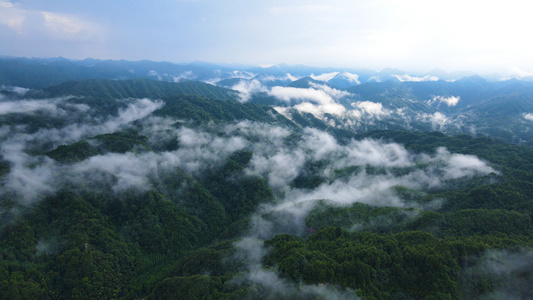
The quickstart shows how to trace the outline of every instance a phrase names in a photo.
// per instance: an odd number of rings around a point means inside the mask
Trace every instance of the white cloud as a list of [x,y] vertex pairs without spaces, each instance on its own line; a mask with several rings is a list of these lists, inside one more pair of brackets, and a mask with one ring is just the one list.
[[532,273],[533,267],[533,253],[530,248],[524,247],[512,250],[510,249],[499,250],[493,249],[487,250],[473,266],[469,268],[471,273],[470,278],[478,278],[487,279],[494,283],[491,291],[483,295],[482,298],[489,299],[523,299],[528,297],[531,293],[531,282],[533,279]]
[[326,82],[332,79],[337,75],[340,73],[338,72],[333,72],[331,73],[324,73],[320,75],[317,75],[311,74],[310,77],[315,80],[322,81]]
[[445,165],[443,169],[444,173],[444,179],[455,179],[463,177],[472,177],[478,174],[484,174],[497,173],[493,168],[489,166],[484,162],[472,155],[455,154],[451,154],[449,151],[442,147],[437,149],[437,153],[435,157],[430,160],[438,162],[443,162]]
[[433,130],[442,130],[448,123],[449,119],[443,113],[439,112],[436,112],[432,114],[419,114],[419,119],[424,122],[430,122]]
[[193,80],[197,78],[197,76],[192,73],[194,72],[190,71],[187,71],[177,76],[173,76],[174,83],[175,82],[179,82],[185,80]]
[[284,139],[290,136],[292,132],[285,128],[262,123],[257,123],[246,120],[233,124],[229,124],[223,127],[224,132],[229,135],[237,135],[250,140],[257,140],[261,143],[257,143],[258,147],[256,147],[255,152],[261,153],[272,152],[284,146]]
[[295,77],[289,73],[284,74],[286,75],[280,76],[275,76],[271,75],[261,74],[253,78],[257,80],[258,80],[263,83],[266,83],[278,81],[290,82],[294,81],[294,79]]
[[[384,143],[379,141],[367,139],[363,140],[354,140],[345,145],[341,145],[329,134],[320,130],[306,128],[295,150],[281,142],[285,135],[253,145],[254,155],[247,172],[251,174],[263,175],[269,179],[273,188],[282,190],[288,188],[288,183],[299,175],[305,163],[311,161],[318,161],[325,160],[331,162],[324,172],[325,177],[330,175],[333,169],[341,169],[347,166],[364,166],[368,165],[376,167],[393,168],[409,168],[415,166],[418,161],[426,163],[435,164],[435,168],[417,172],[413,172],[401,178],[395,178],[389,174],[379,179],[383,181],[387,178],[394,182],[389,185],[378,185],[384,188],[399,184],[417,187],[421,187],[425,185],[440,186],[444,180],[454,179],[465,176],[470,177],[478,175],[485,175],[496,171],[485,163],[473,156],[449,153],[445,148],[439,148],[436,155],[431,156],[427,155],[418,156],[412,154],[400,145],[393,143]],[[274,140],[278,140],[275,146],[271,146]],[[336,185],[337,190],[341,187]]]
[[57,189],[56,180],[56,169],[54,164],[48,157],[34,157],[29,155],[24,152],[24,145],[17,143],[13,143],[4,141],[0,149],[3,159],[10,163],[10,171],[3,180],[3,192],[16,192],[20,198],[22,203],[28,205],[38,200],[44,196],[52,193]]
[[23,10],[19,9],[11,2],[4,1],[0,3],[0,24],[7,25],[11,29],[18,33],[23,33],[23,24],[27,17],[27,13]]
[[[8,114],[13,113],[28,113],[38,111],[45,111],[53,113],[56,115],[63,115],[67,113],[57,105],[63,103],[72,97],[59,97],[61,98],[47,99],[27,100],[5,101],[0,101],[0,115]],[[87,110],[88,107],[86,105],[74,104],[67,104],[66,105],[71,107],[78,108],[81,110]]]
[[297,284],[291,282],[278,276],[275,271],[263,269],[261,261],[268,252],[264,246],[264,242],[259,238],[264,238],[272,234],[272,222],[256,216],[252,218],[253,227],[249,236],[245,237],[234,243],[234,246],[237,250],[234,258],[246,262],[246,271],[241,273],[229,281],[230,284],[240,285],[244,283],[248,284],[252,283],[261,286],[261,297],[269,299],[291,299],[304,298],[315,299],[313,298],[338,300],[342,299],[347,300],[355,300],[360,299],[353,290],[349,289],[341,292],[331,285],[309,285],[301,283]]
[[[41,128],[36,132],[27,134],[24,126],[4,126],[6,129],[4,144],[15,143],[24,145],[23,147],[35,152],[43,152],[51,150],[51,147],[55,147],[59,145],[72,143],[84,138],[117,131],[132,122],[145,117],[157,109],[163,106],[163,101],[151,101],[147,99],[128,99],[126,108],[120,109],[116,117],[110,116],[100,117],[94,116],[86,105],[82,104],[74,104],[58,102],[61,106],[54,107],[54,101],[50,101],[41,103],[37,106],[31,106],[27,107],[25,113],[32,113],[36,112],[27,109],[40,108],[45,107],[50,110],[44,112],[52,113],[53,117],[63,117],[70,123],[64,127]],[[77,113],[70,111],[65,111],[61,107],[75,108]]]
[[[58,138],[47,133],[39,132],[25,137],[17,135],[3,142],[0,148],[2,158],[10,163],[10,170],[2,184],[2,193],[10,192],[20,196],[24,204],[30,204],[38,200],[43,196],[53,193],[64,184],[68,183],[81,188],[88,184],[99,184],[110,187],[115,192],[119,194],[128,190],[139,191],[147,191],[159,182],[159,174],[167,174],[179,168],[195,176],[202,174],[205,170],[218,167],[230,154],[248,147],[248,142],[243,138],[236,135],[225,137],[199,130],[194,130],[184,127],[177,129],[167,125],[166,119],[162,119],[162,126],[154,126],[154,119],[149,119],[147,130],[162,131],[177,139],[179,146],[178,150],[158,152],[146,152],[108,153],[91,157],[83,161],[77,163],[66,165],[59,164],[45,156],[31,156],[26,153],[28,139],[38,139],[42,143],[56,142]],[[85,134],[93,134],[102,128],[95,128],[91,130],[81,132]],[[80,136],[80,133],[69,132],[69,139]],[[121,120],[133,120],[129,117],[122,117]],[[277,130],[271,130],[275,137]],[[283,136],[283,132],[278,132],[278,136]]]
[[309,102],[304,102],[293,107],[301,112],[305,112],[313,114],[315,117],[322,118],[323,114],[326,113],[336,115],[342,115],[346,110],[342,105],[334,103],[330,104],[316,105]]
[[119,110],[119,117],[110,120],[103,124],[104,128],[111,132],[116,131],[122,124],[126,124],[131,122],[142,118],[148,115],[159,108],[163,107],[164,102],[160,100],[153,101],[149,99],[143,98],[145,99],[137,99],[131,103],[124,109]]
[[252,80],[243,80],[239,81],[236,85],[232,86],[232,89],[238,91],[239,93],[239,101],[242,102],[246,102],[249,100],[253,93],[262,92],[266,92],[267,88],[262,85],[258,80],[254,79]]
[[317,129],[309,128],[304,128],[304,134],[299,144],[299,148],[311,150],[306,152],[310,153],[313,159],[317,161],[324,159],[329,159],[333,153],[338,152],[343,147],[340,147],[334,137],[328,133]]
[[336,89],[328,86],[328,85],[317,84],[312,82],[310,82],[310,86],[315,89],[324,91],[327,94],[336,99],[338,99],[351,96],[349,92],[341,90]]
[[387,109],[383,108],[382,104],[380,103],[373,102],[369,101],[357,101],[359,102],[352,103],[352,106],[361,110],[362,113],[369,115],[372,117],[376,117],[379,118],[383,116],[387,116],[391,114],[391,111]]
[[157,73],[158,72],[154,70],[150,70],[148,73],[149,76],[152,76],[157,78],[157,80],[162,80],[162,76]]
[[[143,133],[151,138],[160,139],[165,135],[177,141],[179,148],[173,151],[130,153],[123,154],[111,153],[96,156],[70,166],[61,166],[44,157],[33,158],[24,153],[28,142],[35,139],[53,143],[78,140],[91,134],[110,132],[120,128],[119,126],[140,118],[161,105],[146,99],[133,101],[130,106],[122,110],[119,116],[89,130],[78,125],[79,132],[74,132],[69,128],[63,128],[69,133],[42,131],[29,135],[5,135],[9,138],[1,145],[2,156],[13,166],[3,186],[5,191],[14,191],[23,195],[26,202],[30,203],[43,194],[51,193],[63,182],[86,182],[90,180],[107,184],[119,193],[129,189],[148,191],[161,173],[178,167],[195,176],[200,176],[204,170],[218,167],[235,151],[247,149],[254,153],[245,171],[246,175],[263,175],[275,192],[285,196],[271,209],[282,210],[289,207],[296,213],[306,214],[299,205],[317,199],[329,199],[343,205],[357,201],[377,205],[405,205],[391,190],[392,186],[400,185],[417,188],[442,186],[446,180],[489,174],[496,171],[473,155],[452,154],[442,147],[433,155],[414,155],[398,144],[367,139],[363,140],[354,140],[342,145],[330,134],[316,129],[304,129],[301,136],[288,139],[292,132],[280,127],[246,121],[222,126],[212,125],[207,131],[188,128],[184,126],[177,129],[172,126],[173,120],[152,117],[141,121],[146,125]],[[301,174],[307,163],[328,161],[324,169],[315,175],[330,177],[334,170],[352,166],[362,166],[362,171],[347,178],[324,183],[315,189],[305,190],[291,188],[291,182]],[[413,168],[419,161],[430,167],[412,170],[401,176],[390,174],[389,168]],[[367,165],[384,169],[386,173],[366,174],[365,169]]]
[[115,192],[123,192],[127,190],[136,190],[145,191],[150,189],[154,180],[157,184],[159,174],[172,172],[174,168],[178,167],[193,175],[199,175],[208,168],[215,168],[233,152],[243,149],[247,144],[245,140],[239,137],[222,138],[206,132],[193,130],[188,128],[181,128],[176,132],[180,147],[176,150],[157,153],[151,152],[137,154],[132,152],[123,153],[111,153],[95,156],[69,167],[72,169],[70,176],[79,180],[81,178],[109,184],[109,178],[113,178],[112,187]]
[[256,175],[265,176],[268,180],[270,186],[277,190],[283,189],[290,182],[298,176],[305,161],[305,154],[300,150],[290,151],[284,150],[273,154],[265,156],[254,154],[250,163],[250,166],[246,172],[250,175]]
[[40,11],[22,8],[17,4],[6,2],[1,2],[4,4],[0,6],[0,23],[8,26],[19,34],[26,34],[44,33],[57,39],[86,39],[101,32],[100,26],[74,15],[47,11]]
[[521,69],[522,68],[514,67],[510,67],[507,74],[502,77],[499,81],[504,81],[516,78],[528,80],[528,76],[529,78],[533,77],[533,72]]
[[282,115],[290,120],[292,120],[291,108],[287,107],[278,106],[274,106],[273,109],[278,113]]
[[447,119],[445,115],[439,112],[435,112],[430,118],[432,125],[433,129],[441,129],[446,123],[448,119]]
[[340,76],[344,77],[349,80],[353,83],[356,84],[360,84],[359,77],[357,74],[355,74],[347,72],[341,72],[343,73],[337,72],[333,72],[329,73],[325,73],[318,75],[311,74],[310,77],[315,80],[321,81],[328,82],[336,77]]
[[231,72],[231,77],[234,78],[251,79],[257,75],[257,74],[252,73],[250,72],[238,70],[235,70]]
[[21,87],[11,86],[0,85],[0,91],[6,91],[15,93],[20,96],[24,96],[30,89]]
[[451,97],[438,96],[434,96],[432,99],[427,101],[428,104],[431,105],[438,102],[440,103],[444,103],[450,107],[456,106],[459,101],[460,101],[460,97],[450,96]]
[[373,76],[372,76],[366,81],[371,82],[380,82],[382,81],[381,78],[377,75]]
[[60,34],[60,35],[65,34],[77,34],[81,32],[84,27],[82,23],[78,20],[72,17],[67,15],[49,12],[42,12],[45,20],[45,26],[51,31]]
[[[160,177],[165,176],[179,168],[196,177],[201,176],[205,170],[220,167],[233,152],[245,149],[254,152],[244,174],[264,176],[278,197],[275,202],[263,205],[251,219],[252,226],[246,236],[235,243],[237,257],[246,262],[247,269],[232,279],[230,283],[239,284],[245,280],[261,286],[264,293],[274,297],[291,298],[296,295],[318,296],[330,299],[357,299],[355,291],[337,291],[334,287],[289,283],[272,270],[264,270],[262,260],[267,252],[262,241],[280,233],[300,234],[304,232],[306,215],[312,210],[318,199],[327,199],[331,203],[342,206],[360,202],[376,206],[408,206],[395,192],[393,187],[400,185],[416,189],[442,186],[448,180],[489,174],[496,171],[475,156],[449,153],[445,148],[439,148],[434,155],[413,155],[401,145],[368,139],[356,140],[341,144],[330,134],[316,129],[304,129],[301,136],[284,128],[247,121],[220,126],[212,124],[204,130],[172,126],[174,120],[152,117],[141,121],[145,124],[143,133],[150,137],[166,135],[178,141],[179,148],[173,151],[112,153],[95,156],[78,163],[62,165],[42,156],[30,156],[24,152],[24,144],[13,138],[0,146],[1,154],[11,164],[11,170],[6,176],[0,191],[20,195],[23,204],[32,204],[44,195],[52,194],[64,184],[82,187],[98,184],[109,187],[119,196],[127,191],[144,191],[161,187]],[[316,188],[306,189],[292,188],[291,183],[303,172],[306,163],[327,162],[325,169],[315,175],[331,176],[334,170],[351,166],[359,166],[362,170],[343,179],[327,180]],[[158,104],[144,98],[131,103],[116,119],[126,123],[139,118]],[[406,169],[404,175],[393,175],[390,168],[411,168],[422,162],[427,168]],[[366,173],[366,165],[384,168],[385,172],[377,174]],[[48,135],[36,134],[34,138],[49,139]],[[262,216],[268,213],[271,217],[267,219]]]
[[[473,155],[453,154],[444,148],[438,148],[435,154],[412,154],[399,144],[382,142],[368,139],[360,141],[356,139],[345,145],[341,145],[328,133],[315,129],[305,129],[296,149],[284,143],[278,143],[277,147],[265,147],[262,142],[255,150],[248,171],[253,174],[261,174],[267,177],[272,188],[281,196],[276,202],[262,206],[252,220],[252,225],[247,236],[235,244],[239,258],[247,263],[249,270],[240,274],[248,280],[285,294],[286,284],[275,272],[264,270],[261,262],[266,252],[261,240],[271,238],[277,234],[286,233],[299,235],[304,233],[305,226],[305,218],[320,199],[327,199],[329,204],[347,206],[357,202],[367,203],[373,206],[390,206],[403,207],[408,205],[394,192],[394,186],[404,186],[415,189],[441,187],[447,180],[486,175],[496,171]],[[327,180],[316,188],[308,189],[292,188],[289,183],[303,170],[305,163],[325,160],[330,163],[322,175],[328,176],[328,168],[344,168],[348,166],[359,166],[363,169],[343,180]],[[369,174],[364,170],[367,165],[385,168],[385,173]],[[393,175],[389,168],[408,168],[403,175]],[[419,163],[429,167],[410,169]],[[237,277],[231,280],[238,284],[243,278]],[[313,290],[314,286],[304,286]],[[268,219],[262,216],[269,215]]]
[[347,78],[351,80],[353,83],[360,84],[359,77],[359,75],[347,72],[343,72],[342,75]]
[[74,40],[88,40],[94,38],[95,36],[102,35],[102,28],[96,24],[82,19],[77,16],[67,14],[63,14],[51,12],[42,12],[44,19],[44,25],[48,34],[57,39]]
[[327,133],[316,129],[306,128],[301,140],[298,145],[300,149],[306,149],[306,153],[309,159],[316,161],[325,160],[331,161],[332,167],[341,169],[347,166],[358,165],[370,165],[380,167],[408,167],[413,165],[412,157],[404,147],[393,143],[387,144],[374,140],[367,139],[361,140],[353,140],[345,146],[341,146],[334,137]]
[[[138,10],[138,14],[120,14],[120,5],[108,6],[109,14],[118,17],[105,20],[111,34],[117,34],[107,41],[109,47],[116,46],[116,50],[105,53],[115,58],[190,61],[198,59],[210,61],[237,61],[241,63],[257,64],[265,60],[295,64],[318,64],[322,66],[346,66],[376,69],[389,67],[425,70],[438,68],[492,70],[517,66],[529,71],[533,70],[530,55],[533,44],[529,39],[524,39],[520,28],[531,28],[532,22],[528,15],[532,7],[523,1],[513,0],[502,5],[495,1],[487,3],[478,0],[441,2],[412,0],[400,3],[396,1],[386,1],[360,2],[333,1],[327,5],[305,4],[273,5],[269,2],[241,5],[242,3],[220,3],[200,1],[196,4],[203,9],[201,15],[180,3],[179,18],[172,18],[161,12],[175,10],[177,1],[162,2]],[[52,28],[64,33],[79,31],[80,23],[93,23],[89,16],[102,17],[101,8],[96,5],[86,5],[64,4],[64,12],[79,11],[65,16],[59,11],[48,11],[55,15]],[[24,23],[31,23],[26,15],[14,11],[30,11],[31,2],[1,2],[3,10],[8,11],[0,17],[0,21],[17,33],[26,30]],[[31,21],[44,25],[44,16],[40,15],[41,20]],[[127,29],[127,24],[136,35],[131,35]],[[485,8],[483,14],[478,13],[481,6]],[[141,57],[150,53],[154,57]],[[84,22],[74,22],[80,19]]]
[[272,88],[268,91],[268,94],[288,103],[292,101],[301,102],[293,107],[296,109],[303,112],[311,113],[316,117],[321,119],[325,113],[337,115],[343,115],[346,111],[345,107],[335,101],[337,99],[351,95],[344,91],[337,90],[323,85],[312,85],[312,88],[307,88],[281,87],[277,86]]
[[528,114],[524,114],[524,117],[526,120],[533,121],[533,114],[531,113],[526,113]]
[[413,82],[432,81],[437,81],[440,79],[436,76],[428,75],[426,75],[422,77],[413,76],[406,74],[402,75],[392,75],[390,76],[394,77],[401,82],[409,81]]
[[[263,207],[260,214],[264,214],[270,211],[284,212],[288,214],[285,218],[291,219],[290,228],[281,228],[277,233],[296,230],[298,226],[302,226],[307,212],[311,210],[318,199],[327,199],[338,205],[349,205],[355,202],[361,202],[377,206],[397,206],[401,207],[407,205],[393,192],[393,187],[400,185],[416,189],[442,187],[448,180],[485,175],[498,172],[475,156],[451,153],[444,148],[439,148],[434,155],[414,155],[400,145],[372,140],[353,141],[345,146],[339,144],[328,134],[315,129],[308,129],[298,144],[298,153],[288,152],[287,146],[279,148],[275,153],[271,153],[266,157],[261,154],[253,155],[250,173],[264,175],[269,179],[269,183],[275,191],[282,191],[283,201]],[[331,176],[331,168],[344,168],[348,166],[359,166],[364,168],[360,171],[343,180],[327,181],[313,189],[305,189],[291,188],[289,184],[303,169],[304,163],[325,160],[331,163],[324,171],[324,176]],[[409,170],[403,175],[393,175],[388,168],[413,168],[417,163],[428,164],[427,168]],[[367,174],[364,167],[368,165],[385,168],[385,173]],[[260,162],[263,167],[260,172],[254,172],[255,162]]]
[[294,76],[289,73],[286,74],[287,78],[288,78],[292,81],[295,81],[299,79],[298,77]]
[[[373,166],[392,167],[408,167],[413,165],[412,158],[411,156],[405,148],[395,143],[386,144],[373,140],[366,139],[361,141],[354,141],[350,143],[345,151],[347,152],[346,160],[344,161],[344,165],[364,165],[368,164]],[[342,165],[336,165],[341,169]]]
[[299,217],[301,225],[307,213],[311,210],[318,199],[327,199],[340,206],[347,206],[357,202],[365,203],[375,206],[389,206],[402,207],[406,204],[393,193],[391,188],[398,185],[406,185],[411,186],[408,181],[386,175],[368,176],[364,172],[351,177],[346,181],[337,181],[325,183],[312,190],[291,189],[286,192],[286,201],[273,207],[272,210],[279,211],[285,210],[290,211],[294,217]]
[[138,156],[130,152],[124,154],[112,153],[92,157],[73,166],[72,169],[72,178],[86,177],[90,181],[94,181],[99,175],[103,182],[109,182],[109,178],[115,181],[112,188],[116,192],[123,192],[127,190],[139,190],[144,191],[149,189],[147,177],[147,174],[157,168],[158,161],[154,157]]

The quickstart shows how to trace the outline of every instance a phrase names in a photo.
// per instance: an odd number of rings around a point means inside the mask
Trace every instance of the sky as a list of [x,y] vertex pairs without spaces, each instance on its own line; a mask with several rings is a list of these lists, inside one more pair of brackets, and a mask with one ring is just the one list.
[[418,71],[428,71],[437,68],[450,72],[467,70],[485,73],[511,71],[527,77],[533,70],[533,40],[530,32],[533,28],[533,2],[512,0],[501,1],[455,0],[377,0],[373,1],[347,0],[314,1],[310,0],[260,1],[238,0],[124,0],[102,1],[30,0],[10,1],[0,0],[0,55],[32,57],[54,57],[61,56],[71,59],[82,59],[86,58],[167,61],[177,63],[193,62],[198,60],[215,63],[237,63],[250,65],[299,64],[321,67],[364,68],[375,70],[390,68]]

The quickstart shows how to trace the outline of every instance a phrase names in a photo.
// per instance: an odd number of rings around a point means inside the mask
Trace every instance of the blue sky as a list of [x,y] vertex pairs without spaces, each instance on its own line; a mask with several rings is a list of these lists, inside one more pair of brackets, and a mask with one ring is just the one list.
[[450,0],[446,1],[410,0],[340,1],[279,1],[151,0],[75,1],[53,0],[32,0],[8,1],[0,0],[0,55],[36,57],[64,57],[74,59],[86,58],[169,61],[178,63],[199,60],[217,63],[235,63],[261,65],[284,63],[317,66],[381,69],[389,67],[407,70],[428,71],[437,67],[447,71],[470,70],[481,72],[513,72],[525,75],[533,71],[533,43],[530,32],[533,28],[533,19],[529,15],[533,7],[528,1],[509,0],[505,1]]

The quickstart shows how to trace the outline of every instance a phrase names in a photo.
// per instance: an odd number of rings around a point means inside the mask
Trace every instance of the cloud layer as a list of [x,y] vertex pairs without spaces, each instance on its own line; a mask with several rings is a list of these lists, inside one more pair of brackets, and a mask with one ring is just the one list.
[[451,107],[456,106],[459,101],[460,101],[460,97],[451,96],[449,97],[439,96],[435,96],[431,99],[426,102],[430,105],[435,104],[444,103],[449,107]]
[[[145,99],[133,99],[123,108],[118,110],[118,116],[96,117],[88,113],[91,109],[86,105],[65,103],[69,98],[55,98],[53,99],[25,100],[14,102],[0,102],[3,114],[18,113],[27,114],[44,113],[46,114],[33,117],[46,119],[50,114],[54,117],[59,117],[82,121],[78,123],[74,122],[62,127],[41,128],[34,132],[28,131],[25,125],[3,125],[0,129],[4,138],[0,147],[0,154],[4,160],[10,164],[11,171],[6,176],[4,183],[4,193],[14,193],[19,196],[24,203],[30,203],[38,200],[42,196],[54,191],[63,184],[67,178],[77,178],[76,172],[65,167],[57,165],[54,161],[44,156],[33,156],[25,153],[29,151],[39,153],[51,150],[59,145],[73,143],[82,139],[102,134],[115,132],[134,121],[141,119],[162,106],[164,102]],[[71,109],[68,113],[63,109],[66,107]]]
[[[26,131],[24,126],[5,126],[0,128],[5,139],[0,146],[0,155],[11,167],[3,179],[1,196],[8,196],[24,205],[30,205],[66,186],[85,188],[107,188],[118,196],[131,192],[142,192],[154,189],[166,189],[164,178],[181,170],[199,180],[206,170],[215,170],[223,165],[229,156],[237,151],[244,150],[252,152],[251,159],[243,172],[243,176],[260,176],[265,178],[276,196],[276,201],[261,206],[252,218],[252,225],[245,237],[235,244],[237,254],[247,259],[246,270],[232,280],[236,283],[247,281],[260,285],[268,295],[288,297],[295,295],[321,296],[336,299],[356,298],[354,291],[341,292],[330,286],[294,284],[280,278],[274,270],[264,270],[261,262],[266,252],[262,241],[280,233],[302,234],[305,229],[305,217],[319,199],[329,199],[333,205],[344,206],[359,202],[377,206],[410,206],[419,204],[407,203],[395,193],[394,187],[399,186],[422,190],[442,187],[455,179],[467,180],[476,176],[483,176],[497,171],[475,156],[452,153],[440,147],[434,153],[413,154],[399,144],[369,139],[339,142],[331,134],[317,129],[306,128],[298,134],[282,127],[248,121],[226,124],[208,124],[202,127],[188,127],[185,121],[176,126],[176,120],[151,116],[152,112],[163,106],[163,102],[146,99],[128,99],[116,116],[101,117],[98,121],[81,118],[80,122],[57,128],[46,128],[33,132]],[[155,145],[173,142],[178,147],[156,151],[132,151],[124,153],[107,153],[91,157],[79,162],[68,164],[59,163],[43,155],[29,155],[28,150],[48,151],[58,145],[73,142],[99,134],[114,132],[128,128],[139,128],[151,144]],[[322,86],[307,89],[281,88],[268,88],[268,93],[284,101],[300,101],[327,112],[327,106],[336,107],[335,98],[348,96],[345,92]],[[69,99],[43,99],[24,102],[20,107],[7,102],[2,108],[5,114],[12,113],[33,114],[38,111],[59,113]],[[389,113],[379,103],[356,102],[355,107],[365,114],[378,118]],[[312,175],[323,179],[314,187],[298,187],[294,184],[297,177],[308,176],[309,166],[322,166],[312,170]],[[83,106],[73,106],[80,115],[90,115],[91,110]],[[342,177],[336,177],[336,171],[351,167],[355,170]],[[344,107],[338,111],[346,112]]]

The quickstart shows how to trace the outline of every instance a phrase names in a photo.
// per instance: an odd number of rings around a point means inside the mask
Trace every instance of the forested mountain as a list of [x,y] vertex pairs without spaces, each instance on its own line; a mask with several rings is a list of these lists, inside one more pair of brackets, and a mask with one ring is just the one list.
[[[335,88],[342,89],[369,82],[433,82],[439,80],[451,82],[476,74],[469,72],[457,72],[447,73],[441,70],[435,70],[425,73],[408,73],[404,71],[395,69],[386,69],[379,71],[364,69],[322,68],[299,65],[290,66],[285,64],[275,65],[267,67],[258,67],[238,65],[226,65],[197,62],[181,64],[143,60],[139,61],[86,59],[82,60],[69,60],[62,57],[52,58],[34,58],[0,57],[0,85],[37,89],[59,84],[68,81],[77,81],[87,79],[150,79],[173,82],[188,81],[202,81],[224,85],[237,80],[256,80],[267,86],[285,86],[296,80],[309,77],[314,80],[326,83]],[[503,80],[509,77],[493,75],[487,77],[491,80]],[[520,77],[520,79],[532,81],[532,77]]]
[[105,99],[128,98],[149,98],[156,99],[179,95],[193,95],[202,96],[214,99],[225,100],[236,100],[237,93],[227,89],[221,88],[201,82],[188,82],[174,83],[144,79],[137,79],[133,80],[99,80],[69,81],[56,86],[49,87],[26,95],[28,97],[55,97],[73,95],[77,96],[101,98]]
[[137,62],[87,59],[80,61],[73,61],[62,58],[48,59],[28,58],[2,58],[0,61],[0,84],[30,88],[41,88],[59,84],[71,80],[94,79],[121,79],[154,78],[158,79],[158,72],[165,74],[169,81],[174,81],[173,73],[178,77],[187,72],[194,72],[200,75],[207,73],[211,74],[211,71],[199,66],[192,65],[186,66],[163,62],[139,61]]
[[[533,150],[530,135],[532,84],[522,81],[490,82],[476,76],[454,81],[401,81],[394,69],[358,77],[360,84],[341,90],[338,79],[355,80],[353,74],[328,69],[329,76],[310,75],[314,69],[294,66],[294,74],[281,78],[289,66],[243,70],[236,81],[224,81],[234,90],[198,81],[153,80],[134,76],[160,68],[153,76],[197,68],[210,74],[213,66],[195,63],[187,66],[148,62],[46,61],[20,59],[28,66],[39,63],[47,75],[52,67],[60,69],[56,79],[37,81],[32,85],[15,84],[17,76],[4,76],[0,105],[0,299],[492,299],[526,299],[533,295]],[[109,70],[100,77],[83,74],[83,67]],[[394,77],[394,81],[368,82],[371,76]],[[124,80],[111,80],[107,74],[134,74]],[[296,71],[309,74],[295,80]],[[267,76],[280,77],[265,85]],[[65,73],[69,67],[76,76]],[[114,73],[120,67],[127,71]]]

